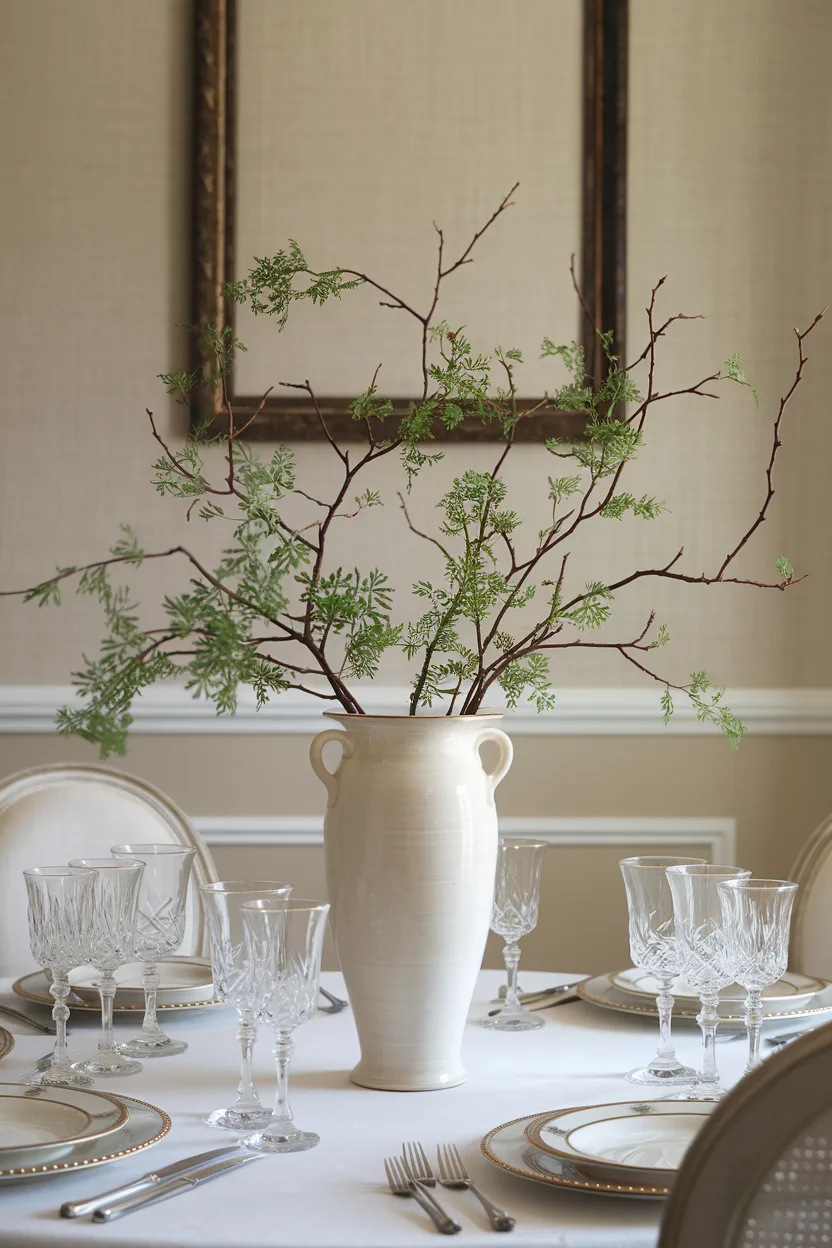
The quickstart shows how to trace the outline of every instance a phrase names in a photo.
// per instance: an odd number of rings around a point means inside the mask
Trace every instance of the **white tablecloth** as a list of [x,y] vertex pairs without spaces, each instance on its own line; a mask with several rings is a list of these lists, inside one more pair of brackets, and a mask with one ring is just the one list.
[[[140,1074],[98,1085],[151,1102],[171,1114],[172,1131],[161,1143],[137,1156],[88,1171],[0,1187],[0,1243],[22,1248],[53,1248],[57,1244],[214,1248],[422,1248],[435,1233],[425,1214],[413,1203],[387,1194],[382,1157],[399,1152],[403,1139],[420,1139],[432,1156],[438,1141],[456,1141],[470,1170],[489,1195],[518,1218],[505,1248],[654,1248],[662,1205],[556,1190],[500,1172],[480,1154],[479,1142],[488,1129],[514,1118],[559,1107],[631,1099],[634,1089],[622,1079],[625,1071],[652,1055],[658,1030],[647,1020],[635,1020],[578,1002],[545,1012],[546,1027],[530,1033],[503,1036],[478,1026],[503,977],[497,972],[482,972],[465,1040],[468,1083],[446,1091],[404,1094],[369,1091],[350,1084],[347,1076],[359,1053],[351,1012],[321,1014],[297,1031],[290,1093],[297,1124],[320,1133],[321,1145],[309,1152],[265,1159],[190,1192],[105,1226],[57,1218],[60,1203],[92,1196],[170,1162],[225,1143],[226,1133],[204,1126],[204,1114],[233,1099],[237,1076],[234,1013],[225,1009],[161,1016],[166,1031],[189,1042],[186,1055],[146,1062]],[[497,1247],[481,1206],[470,1193],[444,1190],[440,1199],[464,1223],[459,1248]],[[0,1081],[15,1082],[49,1046],[48,1038],[25,1033],[25,1026],[1,1017],[0,1022],[17,1037],[14,1051],[0,1063]],[[717,1054],[726,1085],[739,1077],[745,1057],[743,1043],[720,1044]],[[274,1082],[267,1034],[261,1033],[254,1066],[262,1096],[271,1097]],[[92,1019],[73,1014],[70,1044],[74,1056],[92,1047],[96,1036]],[[699,1061],[699,1030],[688,1026],[676,1029],[677,1051],[691,1065]],[[530,989],[578,977],[522,972],[522,986]],[[341,976],[327,973],[322,982],[343,996]],[[121,1015],[117,1027],[120,1039],[136,1025]]]

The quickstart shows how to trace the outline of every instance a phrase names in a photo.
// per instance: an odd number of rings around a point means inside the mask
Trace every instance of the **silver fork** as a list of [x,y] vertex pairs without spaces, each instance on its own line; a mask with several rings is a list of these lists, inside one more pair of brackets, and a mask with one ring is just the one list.
[[494,1205],[472,1181],[456,1146],[452,1144],[437,1146],[437,1157],[440,1183],[445,1187],[468,1189],[477,1197],[488,1215],[492,1228],[496,1231],[508,1232],[512,1230],[516,1224],[515,1219],[506,1212]]
[[398,1158],[385,1158],[384,1164],[390,1190],[394,1195],[402,1197],[413,1197],[429,1215],[440,1232],[447,1234],[455,1234],[462,1229],[460,1225],[447,1216],[431,1196],[406,1174],[403,1166]]
[[424,1149],[419,1142],[404,1142],[402,1148],[402,1160],[405,1173],[418,1187],[422,1189],[431,1201],[444,1213],[437,1199],[429,1189],[434,1189],[437,1185],[436,1179]]

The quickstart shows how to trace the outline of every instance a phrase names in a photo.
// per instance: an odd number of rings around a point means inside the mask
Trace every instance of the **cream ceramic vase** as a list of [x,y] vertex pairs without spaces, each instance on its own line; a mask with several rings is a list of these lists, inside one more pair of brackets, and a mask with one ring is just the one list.
[[[493,793],[512,762],[512,744],[496,724],[500,715],[407,717],[334,714],[344,728],[322,731],[311,743],[312,768],[328,789],[325,835],[326,869],[334,937],[359,1035],[362,1057],[350,1077],[361,1086],[390,1091],[417,1091],[453,1087],[467,1079],[459,1050],[489,928],[497,852],[497,817]],[[496,741],[500,752],[497,767],[487,773],[479,755],[485,741]],[[322,749],[333,740],[341,746],[341,757],[333,773],[323,764]]]

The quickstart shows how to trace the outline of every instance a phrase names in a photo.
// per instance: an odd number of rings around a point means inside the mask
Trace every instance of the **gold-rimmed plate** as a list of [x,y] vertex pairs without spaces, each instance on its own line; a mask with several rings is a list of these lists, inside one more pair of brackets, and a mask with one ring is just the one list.
[[[783,1003],[783,1008],[794,1010],[830,985],[827,981],[788,970],[781,979],[763,990],[763,1000],[769,1004]],[[628,995],[644,998],[655,998],[659,991],[659,984],[650,974],[637,968],[630,968],[611,974],[610,981],[613,986]],[[680,977],[676,977],[670,990],[677,1003],[691,1002],[699,1012],[697,993]],[[745,991],[739,984],[733,984],[720,991],[720,1000],[724,1003],[732,1002],[738,1006],[738,1013],[742,1011],[746,995]]]
[[[13,992],[22,998],[52,1007],[54,1002],[49,992],[42,972],[36,971],[17,979],[12,986]],[[222,1006],[226,1004],[212,996],[205,999],[189,1000],[178,1003],[159,1004],[157,1010],[164,1011],[203,1009]],[[73,993],[67,1003],[71,1010],[85,1010],[99,1013],[100,1005],[95,998],[86,999]],[[141,1001],[120,999],[117,991],[114,1006],[115,1011],[134,1012],[144,1010],[143,997]]]
[[530,1115],[501,1125],[486,1134],[481,1141],[481,1150],[486,1159],[503,1170],[525,1179],[557,1189],[579,1191],[616,1197],[655,1200],[665,1199],[669,1194],[670,1186],[661,1182],[642,1184],[628,1183],[622,1179],[604,1180],[592,1177],[571,1162],[530,1145],[525,1135],[525,1129],[531,1122],[552,1117],[556,1111],[545,1114]]
[[14,1049],[14,1036],[4,1028],[0,1026],[0,1059],[8,1055]]
[[171,1126],[170,1118],[163,1110],[135,1098],[125,1096],[120,1098],[129,1110],[129,1118],[121,1128],[104,1139],[82,1141],[73,1145],[58,1159],[41,1163],[34,1163],[24,1154],[4,1156],[0,1177],[0,1184],[86,1169],[130,1156],[153,1146],[167,1135]]
[[29,1086],[17,1083],[0,1083],[0,1169],[16,1164],[22,1154],[33,1164],[50,1159],[83,1141],[98,1141],[122,1128],[129,1119],[129,1110],[122,1100],[113,1095],[89,1089],[45,1085]]
[[[626,992],[615,986],[612,973],[582,981],[576,988],[576,995],[589,1003],[627,1014],[658,1018],[655,999]],[[786,999],[772,1002],[764,1001],[763,1023],[778,1022],[784,1019],[797,1019],[832,1015],[832,982],[820,981],[825,986],[795,1008],[789,1008],[790,1002]],[[731,1027],[744,1027],[744,1016],[738,1002],[720,1000],[718,1008],[723,1023]],[[695,1020],[700,1008],[697,1000],[681,998],[674,1006],[674,1019]]]
[[524,1133],[530,1146],[576,1165],[584,1174],[606,1181],[622,1181],[637,1185],[671,1185],[685,1152],[712,1112],[713,1104],[708,1102],[630,1101],[564,1109],[527,1123]]

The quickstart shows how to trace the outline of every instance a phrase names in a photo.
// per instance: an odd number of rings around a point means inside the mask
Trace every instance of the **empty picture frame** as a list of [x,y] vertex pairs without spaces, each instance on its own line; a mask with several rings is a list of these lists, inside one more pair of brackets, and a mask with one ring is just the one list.
[[[365,272],[418,307],[429,306],[436,270],[436,222],[443,227],[447,257],[461,254],[516,180],[521,183],[513,205],[478,244],[474,261],[447,279],[437,317],[465,327],[476,351],[518,347],[526,360],[518,378],[522,405],[531,406],[562,381],[550,361],[537,360],[542,337],[583,342],[590,376],[603,373],[594,323],[613,331],[616,352],[624,356],[628,0],[413,0],[397,5],[385,0],[195,0],[194,324],[232,325],[249,350],[238,354],[226,388],[237,429],[259,412],[244,436],[268,440],[316,440],[324,434],[307,395],[278,385],[310,380],[331,434],[346,441],[363,435],[346,408],[368,386],[379,363],[379,392],[405,407],[415,394],[420,357],[417,321],[379,303],[379,295],[365,285],[320,308],[298,303],[284,333],[222,297],[223,284],[244,275],[256,256],[271,255],[295,237],[313,268],[345,267]],[[585,418],[550,408],[517,425],[518,441],[578,434]],[[228,428],[228,410],[220,387],[203,387],[193,417]],[[470,421],[444,437],[455,440],[491,440],[495,427]],[[584,309],[574,295],[569,269],[575,252]],[[194,366],[206,373],[212,365],[197,355]]]

